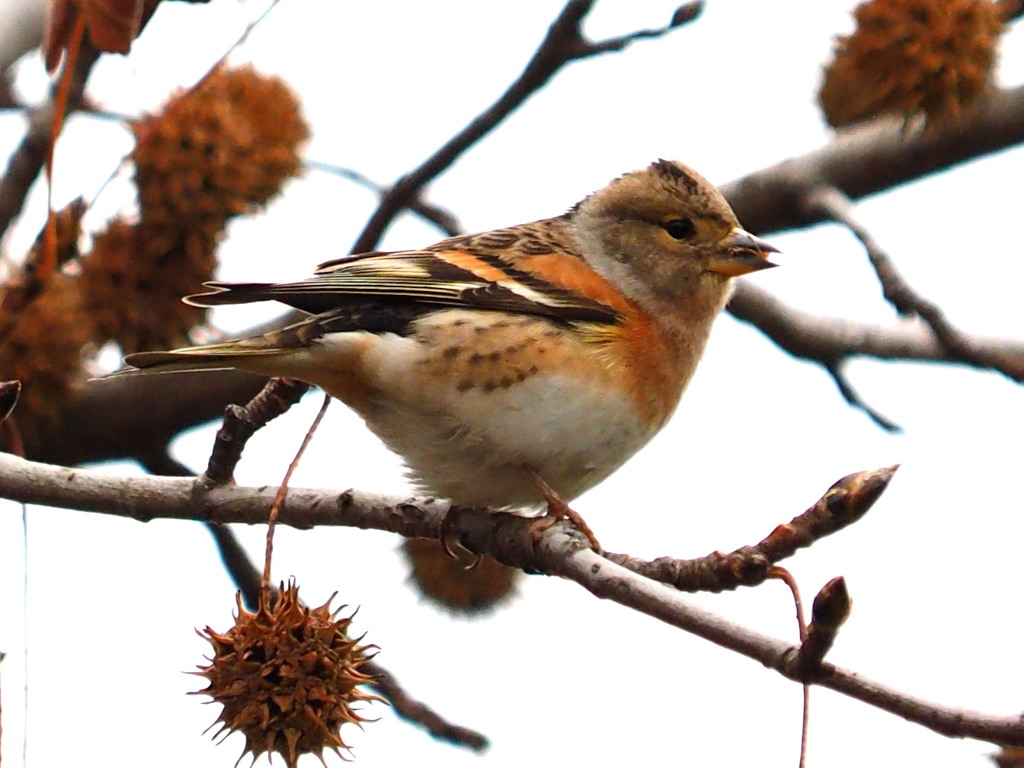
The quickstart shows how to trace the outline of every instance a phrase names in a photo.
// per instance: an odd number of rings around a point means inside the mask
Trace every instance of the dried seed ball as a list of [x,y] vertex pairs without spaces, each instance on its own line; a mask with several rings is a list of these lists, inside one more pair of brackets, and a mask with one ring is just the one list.
[[302,118],[297,97],[279,78],[260,75],[251,67],[232,69],[222,67],[212,72],[196,86],[173,97],[160,112],[144,118],[135,124],[136,146],[133,153],[141,214],[140,228],[151,233],[177,232],[194,226],[196,221],[215,222],[220,229],[229,217],[257,209],[279,191],[283,182],[301,169],[298,147],[308,136],[308,128]]
[[999,36],[1004,24],[1003,12],[990,0],[870,0],[855,8],[856,31],[850,36],[837,38],[832,63],[827,66],[819,99],[827,121],[836,128],[885,114],[908,118],[923,114],[929,122],[957,116],[991,89]]
[[254,760],[264,753],[279,753],[289,768],[293,768],[301,754],[314,754],[322,759],[325,748],[339,754],[348,748],[339,732],[345,724],[367,722],[356,709],[358,702],[380,700],[358,688],[372,679],[359,670],[372,646],[362,646],[348,635],[351,618],[337,620],[328,603],[310,610],[300,602],[294,580],[270,598],[270,606],[263,605],[254,613],[243,608],[239,597],[236,624],[222,635],[208,627],[201,634],[212,644],[214,656],[196,672],[209,680],[207,688],[197,692],[208,696],[223,706],[218,734],[227,731],[243,733],[246,741],[243,753],[251,753]]
[[80,281],[83,306],[91,318],[97,343],[114,340],[127,352],[177,346],[187,342],[189,329],[205,319],[207,310],[184,304],[180,297],[193,292],[205,281],[211,279],[216,263],[217,236],[201,230],[181,233],[181,238],[171,244],[163,243],[160,252],[150,252],[143,232],[137,226],[116,219],[106,230],[95,237],[92,252],[82,259]]
[[57,273],[50,276],[41,292],[13,317],[0,317],[0,326],[5,332],[4,344],[0,344],[0,378],[7,380],[15,379],[22,381],[22,390],[14,416],[25,442],[34,443],[58,421],[61,409],[72,401],[76,386],[85,380],[83,354],[93,335],[90,319],[80,302],[76,278],[66,274]]

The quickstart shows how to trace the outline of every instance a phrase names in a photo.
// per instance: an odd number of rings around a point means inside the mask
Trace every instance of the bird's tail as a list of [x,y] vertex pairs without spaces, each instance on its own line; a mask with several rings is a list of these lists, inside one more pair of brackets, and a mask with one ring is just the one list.
[[286,375],[279,369],[281,360],[316,341],[324,333],[316,319],[310,319],[285,328],[242,339],[165,351],[140,352],[126,355],[124,361],[129,367],[111,376],[126,376],[151,373],[166,373],[186,371],[240,369],[268,375]]
[[131,367],[113,374],[118,376],[148,373],[166,373],[201,370],[221,370],[237,368],[249,368],[254,358],[279,355],[285,350],[271,348],[255,349],[244,345],[238,341],[233,341],[216,344],[183,348],[167,351],[142,352],[125,355],[124,362]]
[[185,296],[182,300],[187,304],[199,307],[210,307],[225,305],[251,303],[276,299],[272,291],[279,286],[272,283],[227,283],[210,281],[202,285],[213,290],[207,292]]

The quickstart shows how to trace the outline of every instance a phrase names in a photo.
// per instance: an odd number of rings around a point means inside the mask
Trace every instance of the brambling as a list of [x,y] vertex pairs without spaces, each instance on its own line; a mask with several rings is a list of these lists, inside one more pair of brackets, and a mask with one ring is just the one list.
[[778,250],[742,229],[726,200],[708,181],[681,163],[660,160],[646,169],[623,175],[560,216],[498,230],[451,238],[420,250],[361,254],[325,262],[310,279],[292,283],[206,283],[212,291],[184,298],[187,303],[205,307],[275,299],[310,315],[295,325],[263,335],[204,346],[127,355],[127,364],[150,371],[233,368],[309,382],[352,407],[390,448],[403,457],[417,486],[464,508],[548,509],[547,524],[568,515],[597,543],[567,502],[605,479],[651,439],[670,418],[702,355],[713,321],[729,298],[731,278],[773,266],[766,253]]

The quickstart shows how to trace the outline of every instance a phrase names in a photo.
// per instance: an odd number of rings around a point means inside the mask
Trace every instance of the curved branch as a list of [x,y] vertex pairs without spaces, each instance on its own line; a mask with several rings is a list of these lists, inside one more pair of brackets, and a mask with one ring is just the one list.
[[[926,325],[918,321],[903,321],[893,325],[878,325],[840,318],[821,317],[789,306],[765,290],[749,283],[740,283],[727,308],[732,315],[757,327],[781,348],[797,357],[821,363],[834,363],[844,358],[860,356],[886,360],[941,362],[968,365],[964,360],[951,356]],[[1024,339],[1008,339],[978,336],[968,336],[972,345],[985,354],[1005,356],[1024,364]]]
[[[580,534],[563,525],[552,526],[537,541],[527,518],[497,513],[487,516],[460,517],[459,541],[472,551],[490,555],[510,565],[574,581],[598,597],[612,600],[755,660],[792,680],[824,686],[948,736],[976,738],[1007,745],[1024,745],[1024,723],[1020,715],[991,715],[934,704],[824,662],[809,671],[800,661],[799,646],[758,633],[690,604],[676,591],[637,574],[588,549]],[[277,489],[223,485],[203,492],[193,479],[161,477],[120,478],[89,471],[36,463],[0,454],[0,494],[15,501],[126,516],[139,520],[162,518],[254,523],[264,523]],[[292,488],[281,511],[280,522],[301,528],[317,525],[344,525],[395,532],[406,536],[437,537],[448,503],[349,491]]]
[[831,142],[822,148],[753,173],[722,186],[721,190],[746,228],[761,234],[806,227],[826,220],[823,211],[810,211],[804,203],[808,190],[832,186],[854,200],[887,190],[959,164],[1024,142],[1024,86],[996,91],[971,112],[964,114],[960,120],[923,133],[903,135],[901,121],[894,119],[882,119],[836,133]]

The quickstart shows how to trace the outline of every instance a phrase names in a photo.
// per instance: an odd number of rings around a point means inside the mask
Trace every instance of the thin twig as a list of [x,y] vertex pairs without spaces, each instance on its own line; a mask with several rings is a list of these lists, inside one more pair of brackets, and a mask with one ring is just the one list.
[[[419,196],[407,203],[406,207],[411,211],[434,225],[448,236],[453,237],[461,233],[461,227],[455,215],[444,208],[428,203]],[[310,169],[332,174],[349,180],[364,188],[369,190],[382,197],[387,194],[388,189],[374,181],[364,174],[356,170],[320,161],[307,160],[304,165]]]
[[273,542],[276,525],[287,494],[290,480],[292,475],[297,468],[303,455],[324,417],[331,402],[330,395],[325,394],[322,405],[305,435],[293,459],[290,463],[275,496],[268,515],[264,564],[261,582],[261,606],[270,606],[270,579],[273,550]]
[[672,23],[660,30],[647,30],[598,42],[588,41],[582,33],[583,22],[596,0],[570,0],[549,28],[548,33],[522,73],[496,101],[414,170],[399,178],[382,198],[378,207],[354,243],[353,252],[360,253],[373,250],[396,215],[418,197],[422,188],[448,168],[457,158],[491,131],[531,96],[540,90],[568,63],[604,53],[621,50],[633,41],[645,38],[660,37],[697,16],[703,3],[689,3],[674,14]]
[[843,361],[827,361],[822,363],[823,367],[833,380],[840,394],[849,405],[862,411],[877,425],[887,432],[894,433],[902,432],[901,426],[883,415],[867,403],[859,394],[846,376],[843,367]]
[[294,379],[272,378],[245,406],[229,405],[225,410],[222,424],[217,434],[207,468],[200,480],[204,485],[214,485],[226,483],[230,481],[247,442],[259,429],[291,408],[310,388],[309,384]]
[[951,324],[938,306],[919,295],[908,283],[899,271],[890,255],[853,214],[853,204],[849,197],[833,186],[825,185],[810,190],[805,197],[805,205],[810,215],[826,217],[847,227],[862,244],[882,287],[884,297],[902,315],[917,315],[928,325],[950,356],[981,368],[991,368],[1018,382],[1024,382],[1024,362],[1011,356],[995,354],[975,347],[968,336],[962,333]]
[[602,553],[607,559],[638,574],[687,592],[708,591],[716,592],[761,584],[774,575],[773,569],[779,561],[790,557],[797,551],[856,522],[863,517],[886,490],[899,466],[895,466],[850,474],[837,481],[806,511],[786,524],[777,526],[770,534],[756,545],[742,547],[728,554],[715,552],[700,558],[684,560],[671,557],[662,557],[648,561],[626,555],[607,552]]
[[[30,112],[28,129],[20,144],[12,154],[6,171],[0,178],[0,237],[4,234],[21,211],[30,188],[44,166],[48,154],[51,148],[50,131],[53,124],[55,89],[50,98],[43,106]],[[69,116],[82,103],[85,83],[92,68],[99,56],[99,52],[86,40],[83,44],[70,80],[65,112]]]
[[362,664],[361,670],[374,678],[369,685],[388,701],[399,716],[408,721],[419,724],[435,738],[479,752],[489,748],[489,741],[485,735],[471,729],[448,722],[426,704],[411,697],[396,680],[392,674],[373,661]]

